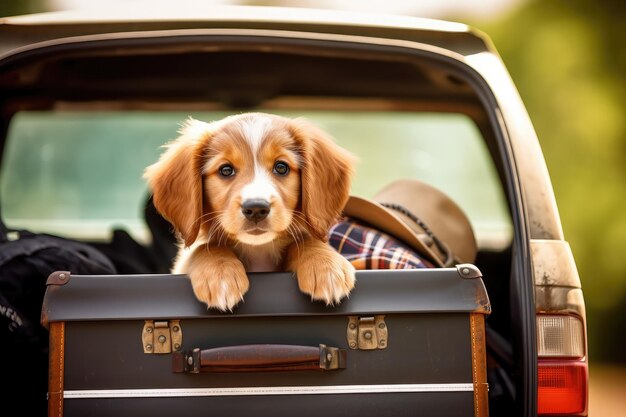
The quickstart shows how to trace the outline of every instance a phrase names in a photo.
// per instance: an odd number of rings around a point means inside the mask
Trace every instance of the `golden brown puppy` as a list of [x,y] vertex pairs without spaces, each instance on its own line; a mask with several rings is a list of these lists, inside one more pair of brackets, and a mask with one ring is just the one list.
[[348,295],[354,286],[354,267],[326,243],[328,230],[337,220],[348,198],[353,171],[353,156],[335,144],[329,136],[303,119],[291,119],[263,113],[246,113],[210,123],[190,119],[186,121],[177,139],[169,144],[159,161],[147,168],[144,175],[151,188],[156,209],[175,226],[182,243],[172,273],[188,273],[196,296],[210,308],[230,310],[241,301],[249,286],[246,271],[296,271],[300,290],[329,305],[335,304]]

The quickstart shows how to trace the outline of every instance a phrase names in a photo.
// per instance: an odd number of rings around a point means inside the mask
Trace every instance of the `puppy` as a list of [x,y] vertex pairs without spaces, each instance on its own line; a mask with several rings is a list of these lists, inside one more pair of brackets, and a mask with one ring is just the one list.
[[245,113],[209,123],[188,119],[180,130],[180,136],[168,145],[158,162],[146,168],[144,176],[152,190],[155,207],[174,227],[181,243],[172,273],[189,275],[196,297],[210,308],[229,311],[242,300],[249,287],[246,271],[295,271],[301,291],[329,305],[337,304],[350,293],[355,284],[354,267],[342,256],[326,243],[329,229],[337,220],[348,198],[354,170],[354,156],[336,144],[327,134],[303,119],[291,119],[263,113]]

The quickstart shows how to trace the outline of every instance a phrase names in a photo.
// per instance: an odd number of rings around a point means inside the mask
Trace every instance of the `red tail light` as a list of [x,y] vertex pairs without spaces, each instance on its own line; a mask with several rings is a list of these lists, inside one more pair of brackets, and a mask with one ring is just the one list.
[[538,386],[538,397],[537,410],[539,415],[572,416],[587,416],[588,386],[588,368],[586,356],[586,341],[583,322],[579,317],[571,315],[547,314],[537,314]]
[[540,359],[538,363],[538,414],[543,415],[586,415],[587,409],[587,390],[588,372],[586,360],[544,360]]

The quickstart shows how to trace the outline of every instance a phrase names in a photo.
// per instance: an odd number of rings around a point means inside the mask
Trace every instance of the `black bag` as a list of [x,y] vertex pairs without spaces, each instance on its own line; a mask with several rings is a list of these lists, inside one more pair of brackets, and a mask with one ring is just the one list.
[[117,273],[116,269],[109,259],[96,249],[86,244],[50,235],[33,233],[23,230],[8,230],[0,220],[0,357],[4,390],[0,396],[4,409],[19,410],[19,415],[47,415],[48,346],[49,332],[40,323],[41,308],[48,276],[54,271],[63,270],[86,274],[100,275]]

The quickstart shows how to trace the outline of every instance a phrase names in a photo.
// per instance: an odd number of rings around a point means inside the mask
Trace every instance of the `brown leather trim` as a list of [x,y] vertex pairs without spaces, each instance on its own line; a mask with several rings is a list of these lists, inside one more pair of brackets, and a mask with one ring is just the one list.
[[67,284],[70,280],[71,274],[69,271],[55,271],[48,276],[46,283],[46,294],[44,297],[42,305],[40,322],[45,328],[49,328],[49,306],[48,308],[49,293],[58,290],[59,286]]
[[46,284],[47,285],[63,285],[69,282],[71,275],[72,274],[68,271],[58,271],[51,273],[47,279]]
[[49,366],[48,389],[48,417],[59,417],[63,416],[63,392],[64,386],[63,382],[64,374],[64,322],[55,322],[50,323],[49,336]]
[[486,347],[484,318],[484,314],[474,313],[470,313],[471,343],[473,376],[474,394],[474,417],[488,417],[489,413],[488,406],[488,387],[487,378],[486,355]]

